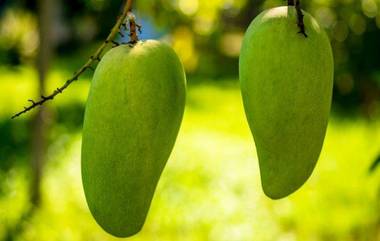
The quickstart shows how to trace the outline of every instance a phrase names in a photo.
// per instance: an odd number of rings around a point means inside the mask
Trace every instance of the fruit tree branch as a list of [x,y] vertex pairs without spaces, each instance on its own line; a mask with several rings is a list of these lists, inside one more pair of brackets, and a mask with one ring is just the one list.
[[[27,100],[32,103],[23,110],[12,116],[12,120],[13,119],[35,108],[35,107],[43,105],[46,101],[53,100],[55,96],[61,93],[73,82],[77,80],[80,76],[82,74],[88,69],[93,70],[92,64],[96,62],[100,61],[101,56],[102,52],[106,47],[110,43],[114,43],[113,39],[115,38],[118,33],[122,35],[121,31],[121,27],[129,17],[128,16],[132,8],[132,4],[133,0],[123,0],[123,4],[124,6],[121,15],[119,15],[115,24],[106,39],[102,44],[95,52],[79,70],[75,72],[73,76],[64,83],[61,87],[57,88],[54,92],[47,96],[41,96],[38,101],[31,100],[33,99]],[[137,35],[132,36],[132,32],[131,35],[131,42],[138,41]],[[134,36],[137,38],[132,38]]]

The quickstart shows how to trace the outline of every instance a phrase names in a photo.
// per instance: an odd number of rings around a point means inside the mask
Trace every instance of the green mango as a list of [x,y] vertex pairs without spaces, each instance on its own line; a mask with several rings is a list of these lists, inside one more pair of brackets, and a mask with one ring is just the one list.
[[327,126],[331,103],[333,82],[333,57],[330,43],[328,37],[312,16],[305,12],[304,20],[307,34],[307,38],[300,34],[297,25],[297,16],[294,7],[278,7],[263,12],[253,20],[245,34],[242,46],[239,62],[239,72],[243,101],[246,115],[255,143],[259,161],[261,179],[264,192],[269,198],[278,199],[287,196],[302,186],[310,176],[315,166],[321,151]]
[[182,64],[173,50],[168,46],[157,41],[150,40],[138,43],[134,46],[122,45],[112,49],[104,55],[96,69],[91,86],[86,106],[83,129],[81,166],[83,187],[89,208],[97,223],[107,232],[118,237],[129,237],[140,231],[145,221],[156,186],[174,145],[179,130],[183,115],[185,103],[186,80]]

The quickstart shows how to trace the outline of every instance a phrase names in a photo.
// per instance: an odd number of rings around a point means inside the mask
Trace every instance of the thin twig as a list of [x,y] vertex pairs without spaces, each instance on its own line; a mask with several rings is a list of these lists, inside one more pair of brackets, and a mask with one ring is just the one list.
[[54,92],[47,96],[40,96],[40,100],[36,101],[32,100],[27,100],[32,103],[28,107],[24,107],[24,110],[12,116],[12,120],[13,119],[29,111],[38,106],[43,105],[46,101],[54,99],[56,95],[62,93],[72,82],[77,81],[81,74],[82,74],[88,69],[93,69],[92,64],[96,61],[100,61],[101,54],[108,44],[108,43],[112,42],[115,37],[119,32],[122,25],[124,26],[127,16],[131,12],[133,0],[123,0],[124,7],[116,22],[111,31],[104,42],[78,71],[74,73],[74,75],[64,83],[64,85],[56,89]]

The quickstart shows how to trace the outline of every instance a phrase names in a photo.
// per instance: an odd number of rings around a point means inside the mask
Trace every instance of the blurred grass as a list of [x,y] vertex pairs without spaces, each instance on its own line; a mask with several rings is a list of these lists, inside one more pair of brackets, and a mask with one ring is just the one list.
[[[324,147],[318,164],[312,176],[302,188],[290,197],[275,202],[264,196],[261,188],[258,164],[253,141],[245,119],[239,89],[236,82],[221,82],[217,84],[192,84],[189,79],[188,99],[183,124],[173,152],[160,181],[145,225],[141,233],[127,240],[167,241],[171,240],[192,241],[200,240],[221,241],[270,241],[274,240],[289,241],[295,240],[306,241],[324,240],[373,241],[380,240],[380,169],[372,175],[367,174],[369,167],[380,151],[380,120],[369,122],[362,119],[346,119],[335,116],[331,118]],[[80,130],[69,132],[63,123],[53,125],[52,132],[59,132],[51,141],[48,151],[48,161],[43,182],[43,205],[30,220],[24,223],[24,232],[20,233],[18,240],[117,240],[104,232],[95,222],[87,208],[82,189],[80,173],[80,151],[81,135]],[[28,173],[26,167],[16,165],[6,172],[0,172],[3,181],[0,198],[0,240],[10,226],[16,223],[22,212],[27,206]],[[24,105],[27,99],[35,95],[31,90],[35,89],[36,75],[30,68],[10,70],[2,68],[0,86],[0,119],[7,119]],[[63,106],[84,105],[89,85],[88,81],[80,80],[74,84],[62,95],[49,105],[53,113]],[[71,74],[57,67],[52,72],[48,87],[51,91]],[[30,114],[21,118],[30,119]],[[8,157],[2,156],[0,162]]]

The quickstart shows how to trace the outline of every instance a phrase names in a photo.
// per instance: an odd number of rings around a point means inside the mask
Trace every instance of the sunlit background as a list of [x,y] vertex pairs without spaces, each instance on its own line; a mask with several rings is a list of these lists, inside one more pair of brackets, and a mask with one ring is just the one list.
[[[262,192],[254,143],[244,116],[238,81],[238,59],[243,33],[251,21],[261,10],[286,4],[283,0],[135,0],[134,11],[143,27],[141,39],[154,38],[170,43],[181,58],[188,76],[188,96],[184,120],[173,152],[160,181],[144,228],[139,234],[127,240],[144,241],[374,241],[380,241],[380,166],[380,105],[380,0],[303,0],[302,4],[319,22],[330,36],[335,58],[334,103],[326,138],[319,162],[312,176],[302,188],[290,197],[277,201],[269,200]],[[80,167],[80,151],[83,114],[92,72],[87,73],[49,104],[14,120],[9,118],[28,104],[27,100],[52,91],[63,83],[79,68],[106,37],[120,10],[122,0],[2,0],[0,7],[0,240],[77,241],[117,240],[103,231],[95,222],[87,208],[81,184]]]

